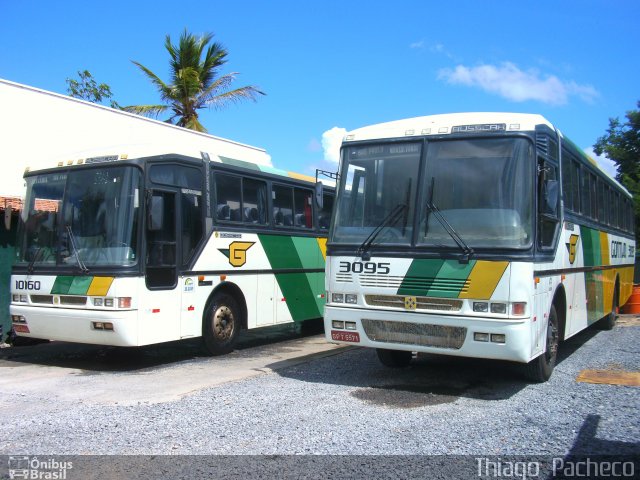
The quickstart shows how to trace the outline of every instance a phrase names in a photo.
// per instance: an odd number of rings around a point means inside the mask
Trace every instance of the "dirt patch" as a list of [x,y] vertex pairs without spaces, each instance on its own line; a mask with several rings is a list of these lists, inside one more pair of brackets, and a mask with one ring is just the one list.
[[577,382],[599,384],[633,386],[640,387],[640,372],[635,372],[625,371],[614,366],[613,368],[601,370],[582,370],[576,379]]
[[640,316],[634,315],[619,315],[616,320],[616,325],[618,326],[627,327],[640,326]]

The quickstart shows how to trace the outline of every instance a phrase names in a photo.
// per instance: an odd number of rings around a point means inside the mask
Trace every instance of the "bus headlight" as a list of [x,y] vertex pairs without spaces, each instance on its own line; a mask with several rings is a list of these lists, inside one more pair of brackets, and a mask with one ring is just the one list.
[[345,303],[350,304],[357,304],[357,295],[355,294],[346,294],[345,297]]
[[505,314],[506,314],[506,304],[504,303],[491,303],[490,309],[492,313]]
[[487,302],[473,302],[473,311],[476,312],[480,312],[484,313],[488,312],[488,310],[489,306]]
[[332,293],[331,298],[332,303],[344,303],[344,294],[340,293]]

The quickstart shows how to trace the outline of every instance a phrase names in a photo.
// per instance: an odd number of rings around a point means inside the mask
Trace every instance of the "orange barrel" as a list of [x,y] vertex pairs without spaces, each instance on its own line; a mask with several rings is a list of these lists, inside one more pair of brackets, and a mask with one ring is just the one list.
[[630,314],[640,314],[640,285],[634,285],[632,293],[627,302],[621,309],[621,313]]

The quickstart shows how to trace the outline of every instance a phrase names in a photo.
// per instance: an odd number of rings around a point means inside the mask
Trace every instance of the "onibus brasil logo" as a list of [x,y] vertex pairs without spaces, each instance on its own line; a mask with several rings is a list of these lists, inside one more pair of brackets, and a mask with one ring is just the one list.
[[67,471],[73,469],[73,462],[69,461],[61,461],[50,458],[42,460],[37,457],[21,456],[10,456],[8,460],[9,475],[9,479],[57,480],[63,480],[67,479]]

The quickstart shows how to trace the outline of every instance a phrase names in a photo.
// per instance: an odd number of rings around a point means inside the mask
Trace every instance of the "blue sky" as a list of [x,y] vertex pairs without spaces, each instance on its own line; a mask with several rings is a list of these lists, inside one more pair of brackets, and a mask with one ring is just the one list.
[[311,174],[316,167],[336,169],[332,159],[342,132],[370,124],[429,114],[466,111],[504,111],[540,113],[555,124],[580,147],[587,149],[606,131],[609,117],[622,117],[640,101],[640,29],[640,4],[637,0],[501,1],[331,1],[267,1],[221,2],[216,0],[183,2],[116,0],[108,2],[0,0],[0,78],[66,94],[66,77],[75,77],[78,70],[88,69],[98,81],[108,83],[120,105],[158,103],[156,92],[130,60],[137,60],[165,79],[168,75],[167,55],[163,46],[166,33],[176,40],[185,28],[194,33],[211,32],[230,52],[224,73],[240,72],[235,86],[254,84],[268,94],[256,103],[245,102],[220,111],[204,110],[200,116],[209,133],[267,149],[276,167]]

